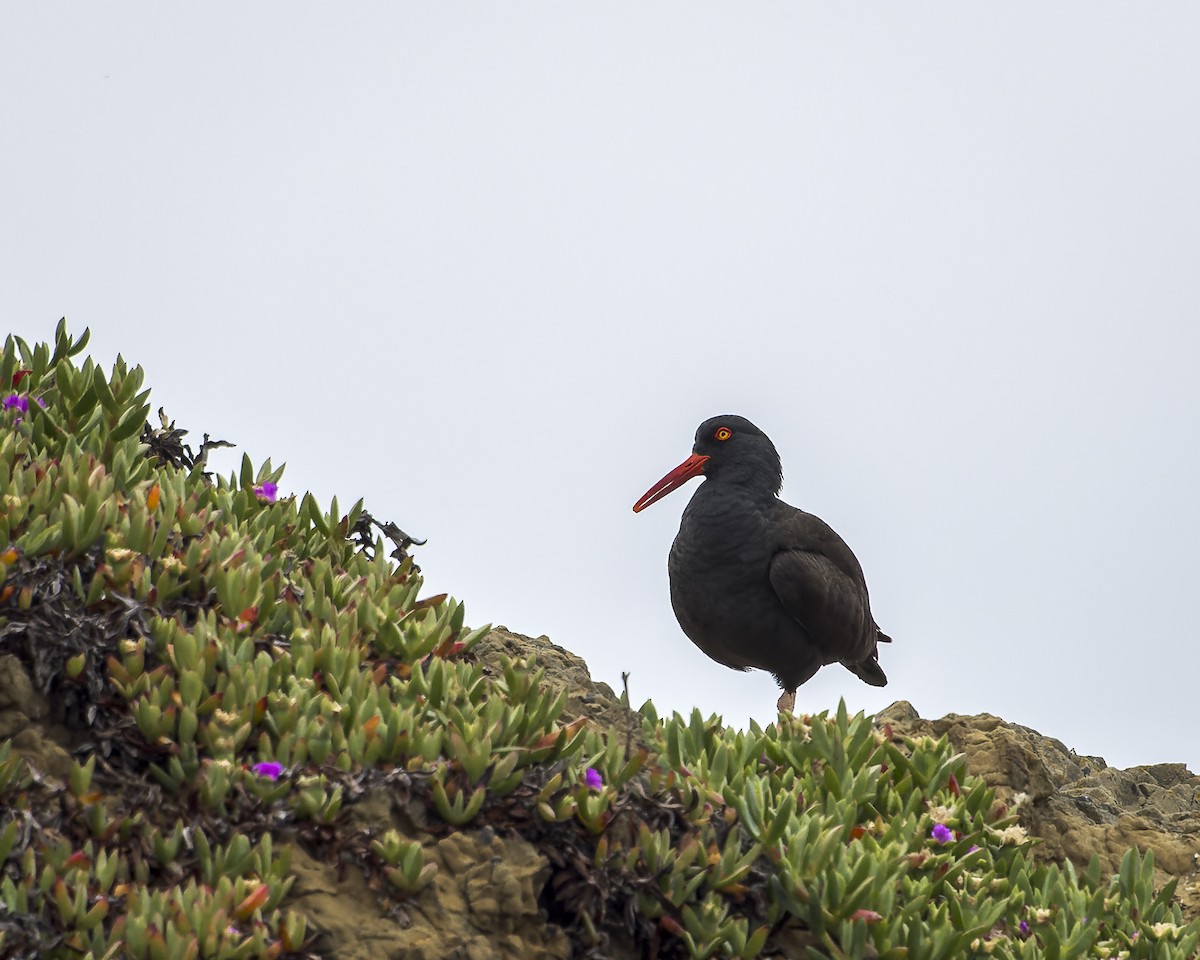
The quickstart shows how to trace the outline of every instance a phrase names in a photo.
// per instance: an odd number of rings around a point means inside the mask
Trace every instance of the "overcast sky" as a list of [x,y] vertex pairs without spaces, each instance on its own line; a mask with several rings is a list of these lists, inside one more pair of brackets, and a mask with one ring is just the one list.
[[677,628],[667,596],[666,555],[693,484],[636,516],[632,502],[688,454],[698,422],[727,411],[749,417],[773,438],[784,460],[785,499],[827,519],[853,547],[867,574],[877,621],[896,641],[881,654],[891,684],[876,690],[832,666],[798,691],[798,709],[876,709],[903,697],[925,716],[989,711],[1121,765],[1180,760],[1200,770],[1195,728],[1200,594],[1200,310],[1200,7],[1190,3],[822,4],[809,3],[73,4],[5,4],[0,27],[0,321],[29,340],[49,338],[59,317],[93,332],[91,354],[108,365],[119,351],[145,368],[154,399],[185,427],[239,443],[220,463],[228,471],[242,454],[289,464],[282,488],[366,507],[430,542],[418,552],[430,593],[448,589],[467,603],[468,619],[553,638],[616,688],[628,669],[633,702],[769,722],[778,691],[766,673],[738,674],[708,661]]

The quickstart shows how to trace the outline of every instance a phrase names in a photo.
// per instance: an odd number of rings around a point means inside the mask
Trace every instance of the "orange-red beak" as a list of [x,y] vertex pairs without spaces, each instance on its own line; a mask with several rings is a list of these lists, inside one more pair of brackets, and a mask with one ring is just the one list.
[[647,491],[633,506],[634,513],[639,512],[653,503],[661,499],[693,477],[703,473],[704,465],[710,457],[693,453],[689,458],[671,471]]

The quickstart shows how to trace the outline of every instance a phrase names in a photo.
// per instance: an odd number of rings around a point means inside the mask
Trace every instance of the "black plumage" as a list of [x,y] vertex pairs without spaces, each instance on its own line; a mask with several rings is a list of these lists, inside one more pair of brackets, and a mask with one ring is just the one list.
[[772,673],[784,691],[778,705],[780,710],[793,710],[796,689],[826,664],[841,663],[870,685],[883,686],[888,681],[878,662],[877,643],[891,640],[874,623],[863,568],[845,542],[822,519],[784,503],[777,497],[783,480],[780,459],[771,439],[744,417],[729,415],[708,419],[698,428],[692,455],[647,492],[633,507],[636,513],[696,476],[705,478],[684,511],[678,535],[671,548],[668,565],[673,609],[685,634],[713,660],[735,669],[761,668]]

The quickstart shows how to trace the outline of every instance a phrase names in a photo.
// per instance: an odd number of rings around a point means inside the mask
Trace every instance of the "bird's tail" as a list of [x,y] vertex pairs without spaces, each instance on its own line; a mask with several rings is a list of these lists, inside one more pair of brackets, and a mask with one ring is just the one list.
[[886,675],[875,658],[873,657],[857,663],[843,663],[848,669],[869,685],[880,687],[886,686],[888,681]]
[[878,662],[878,654],[877,643],[882,642],[892,642],[890,636],[886,635],[876,625],[876,643],[873,647],[869,656],[858,662],[850,662],[842,661],[844,666],[869,685],[880,687],[887,685],[887,677]]

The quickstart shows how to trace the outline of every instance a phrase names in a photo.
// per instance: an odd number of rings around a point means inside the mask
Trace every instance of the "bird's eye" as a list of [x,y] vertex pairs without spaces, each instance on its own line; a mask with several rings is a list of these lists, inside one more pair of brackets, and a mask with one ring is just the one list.
[[719,441],[727,441],[732,435],[732,431],[728,428],[723,426],[716,429],[714,436]]

